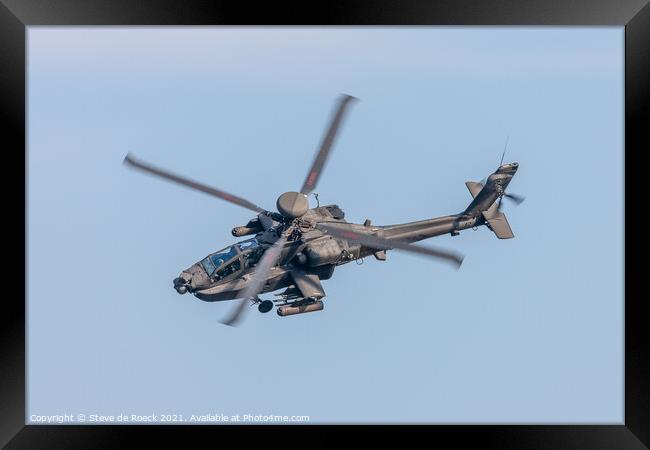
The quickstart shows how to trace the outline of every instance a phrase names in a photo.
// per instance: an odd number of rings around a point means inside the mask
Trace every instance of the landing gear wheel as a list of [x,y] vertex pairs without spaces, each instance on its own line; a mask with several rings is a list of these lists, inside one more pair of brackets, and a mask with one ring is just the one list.
[[258,304],[258,311],[261,313],[266,313],[270,311],[273,307],[274,306],[272,301],[270,300],[265,300]]

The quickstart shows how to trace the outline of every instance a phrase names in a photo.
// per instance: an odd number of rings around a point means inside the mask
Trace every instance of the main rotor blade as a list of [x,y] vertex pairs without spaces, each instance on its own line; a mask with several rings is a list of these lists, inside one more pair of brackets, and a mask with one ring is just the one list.
[[517,205],[521,204],[525,199],[525,197],[517,194],[505,193],[504,196],[512,201]]
[[241,320],[241,316],[250,298],[256,297],[262,290],[268,276],[269,271],[278,261],[287,238],[285,233],[268,249],[264,253],[256,267],[251,280],[241,296],[242,298],[239,303],[228,318],[222,321],[225,325],[234,326]]
[[309,172],[300,192],[308,196],[315,187],[319,179],[341,124],[344,118],[349,103],[353,100],[357,100],[354,96],[342,95],[339,100],[338,108],[331,120],[328,130],[321,143],[320,148],[313,162]]
[[506,140],[502,154],[501,161],[500,159],[499,168],[503,163],[504,158],[508,143],[509,139],[509,135],[508,135]]
[[459,253],[443,250],[434,249],[429,247],[423,247],[397,240],[388,239],[374,235],[367,234],[320,224],[317,227],[336,237],[360,244],[367,247],[387,250],[392,249],[398,249],[442,259],[453,264],[458,269],[462,263],[464,257]]
[[169,172],[152,166],[135,158],[129,152],[124,159],[124,163],[129,166],[160,177],[184,186],[197,190],[238,205],[256,212],[265,212],[265,210],[247,200],[217,189],[186,178],[173,174]]

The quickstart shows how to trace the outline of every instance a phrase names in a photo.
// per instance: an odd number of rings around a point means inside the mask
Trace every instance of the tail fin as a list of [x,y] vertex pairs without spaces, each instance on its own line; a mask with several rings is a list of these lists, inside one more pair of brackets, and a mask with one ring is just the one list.
[[488,210],[481,212],[486,221],[488,226],[495,234],[500,239],[507,239],[514,238],[514,235],[506,218],[505,214],[504,214],[498,210],[498,202],[495,202]]

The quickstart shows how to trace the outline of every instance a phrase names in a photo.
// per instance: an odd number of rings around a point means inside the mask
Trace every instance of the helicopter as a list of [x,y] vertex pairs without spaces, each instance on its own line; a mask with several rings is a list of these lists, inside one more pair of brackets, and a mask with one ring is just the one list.
[[[257,305],[259,313],[267,313],[275,307],[278,315],[283,317],[323,310],[325,293],[321,281],[330,279],[338,266],[371,256],[380,261],[386,261],[387,250],[399,250],[431,257],[460,269],[464,257],[459,252],[417,245],[413,243],[446,233],[456,237],[463,230],[484,225],[500,239],[514,238],[514,234],[501,208],[502,198],[507,198],[518,204],[525,198],[506,192],[506,188],[519,168],[516,162],[504,164],[505,148],[497,169],[481,182],[465,182],[473,199],[464,211],[451,215],[392,225],[374,225],[367,219],[363,224],[347,223],[344,212],[337,204],[310,207],[308,197],[316,187],[350,105],[358,99],[343,93],[338,100],[326,132],[300,190],[285,192],[276,199],[276,212],[265,209],[246,199],[159,168],[128,154],[123,160],[127,166],[221,199],[252,211],[257,215],[244,225],[231,229],[234,237],[253,236],[210,254],[183,271],[172,282],[177,294],[190,293],[200,300],[208,302],[241,299],[222,323],[232,326],[240,322],[247,305]],[[261,300],[259,295],[281,289],[272,300]]]

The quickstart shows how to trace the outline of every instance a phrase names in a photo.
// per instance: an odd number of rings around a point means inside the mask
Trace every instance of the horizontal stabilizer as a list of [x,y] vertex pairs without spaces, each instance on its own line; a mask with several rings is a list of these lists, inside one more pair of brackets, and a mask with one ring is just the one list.
[[474,199],[482,189],[483,185],[482,184],[477,182],[468,181],[465,183],[471,194]]
[[495,234],[499,239],[507,239],[514,238],[514,235],[506,218],[504,213],[498,212],[493,212],[489,210],[482,213],[487,222],[489,227]]

